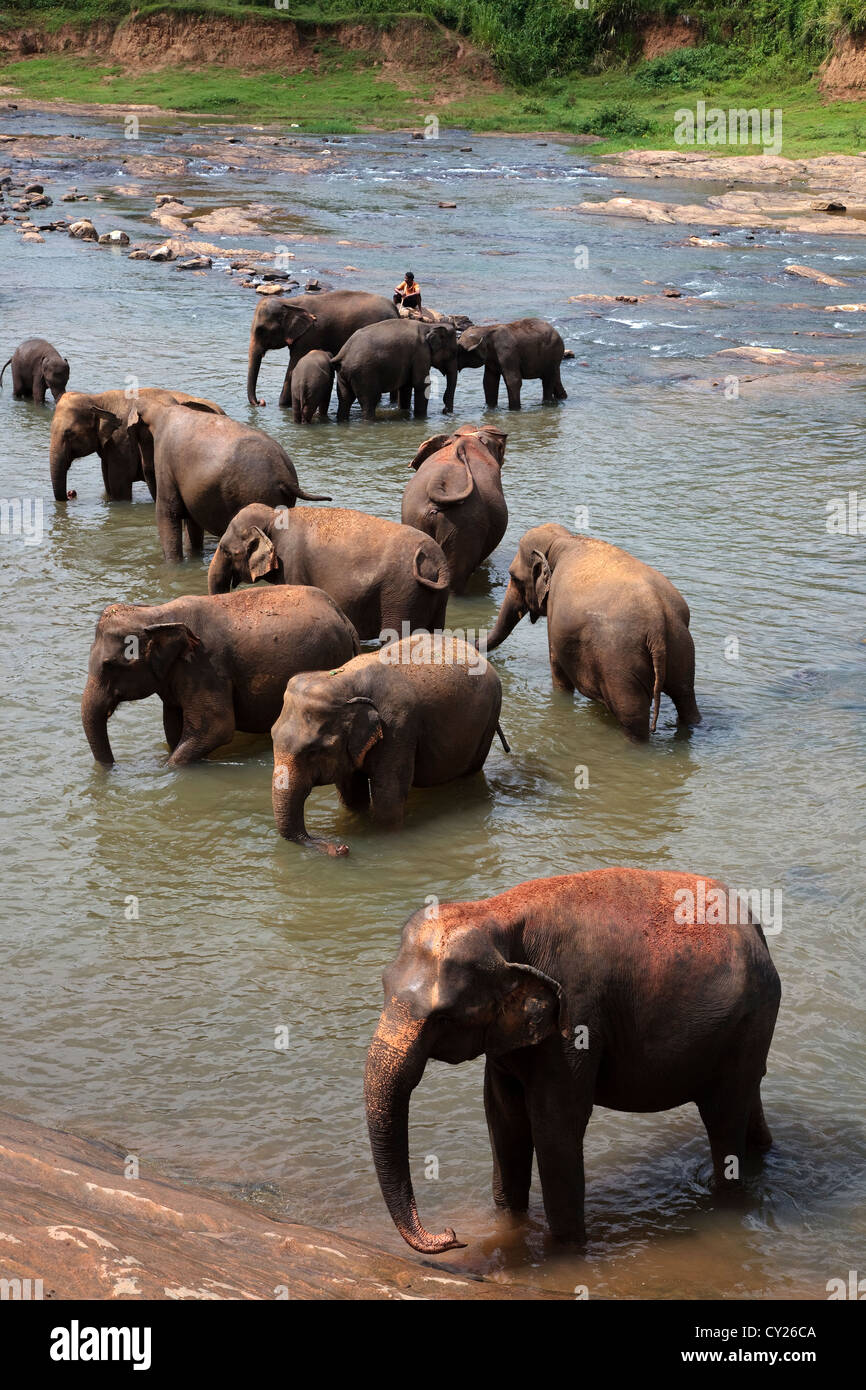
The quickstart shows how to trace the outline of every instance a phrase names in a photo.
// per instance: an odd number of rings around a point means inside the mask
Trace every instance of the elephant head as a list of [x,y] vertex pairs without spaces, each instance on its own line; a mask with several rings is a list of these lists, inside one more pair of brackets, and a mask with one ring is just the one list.
[[483,427],[468,424],[460,426],[453,434],[439,434],[423,442],[409,465],[410,469],[417,470],[425,460],[434,454],[451,447],[457,449],[461,441],[476,442],[485,448],[492,456],[501,469],[504,463],[507,433],[493,427]]
[[473,325],[462,332],[458,340],[458,369],[482,367],[487,364],[495,354],[494,345],[490,336],[502,326],[496,323],[486,325]]
[[368,1053],[365,1078],[365,1108],[375,1168],[385,1202],[396,1227],[408,1244],[422,1253],[437,1254],[461,1245],[451,1227],[437,1234],[429,1233],[420,1222],[411,1180],[408,1147],[408,1116],[410,1095],[420,1081],[428,1058],[454,1064],[485,1054],[495,1056],[537,1044],[559,1026],[560,985],[530,965],[509,960],[508,924],[477,919],[477,904],[440,905],[436,919],[429,919],[427,908],[416,912],[404,927],[399,955],[383,974],[385,1005]]
[[444,323],[420,325],[429,347],[432,365],[446,377],[446,387],[443,396],[443,410],[449,413],[453,408],[458,372],[457,333],[453,325]]
[[263,356],[268,351],[292,345],[316,323],[316,315],[300,303],[282,299],[268,298],[258,304],[253,319],[249,343],[247,386],[248,403],[253,406],[263,406],[267,403],[256,396],[257,381]]
[[272,728],[274,751],[273,805],[276,825],[282,837],[331,855],[347,855],[347,845],[308,836],[304,819],[304,805],[313,786],[344,782],[362,769],[368,753],[383,736],[383,724],[372,698],[355,693],[339,672],[315,672],[298,674],[287,683],[282,712]]
[[185,624],[170,622],[148,623],[146,616],[151,610],[116,604],[105,609],[100,617],[90,655],[88,677],[81,706],[83,728],[95,760],[105,766],[113,765],[114,759],[107,732],[107,721],[119,704],[126,701],[144,699],[159,691],[177,660],[190,660],[200,641]]
[[501,644],[528,611],[533,624],[546,615],[548,598],[554,562],[551,558],[551,550],[560,538],[573,539],[566,528],[557,524],[548,524],[530,529],[520,540],[517,553],[509,568],[509,583],[493,629],[487,637],[487,651]]
[[69,468],[75,459],[98,452],[107,468],[112,469],[117,466],[136,469],[138,459],[138,446],[128,435],[125,418],[100,410],[92,397],[83,393],[65,392],[52,417],[50,436],[50,473],[55,500],[67,501],[67,477]]
[[252,503],[237,513],[220,539],[208,570],[208,590],[210,594],[224,593],[243,583],[252,583],[263,579],[270,582],[282,582],[282,564],[274,545],[272,533],[289,514],[287,508],[275,509],[260,503]]
[[56,403],[65,394],[70,372],[69,360],[54,353],[51,357],[43,357],[39,367],[39,371],[46,386],[51,392]]

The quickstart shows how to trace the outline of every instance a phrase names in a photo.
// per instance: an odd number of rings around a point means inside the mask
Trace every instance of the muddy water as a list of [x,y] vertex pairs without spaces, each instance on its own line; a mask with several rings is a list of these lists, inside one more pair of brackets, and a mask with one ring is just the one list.
[[[206,589],[204,565],[165,566],[143,487],[130,506],[105,503],[96,459],[73,466],[77,501],[55,511],[47,471],[48,411],[0,395],[0,493],[43,500],[44,539],[1,536],[4,714],[1,1104],[11,1112],[114,1141],[164,1169],[240,1190],[269,1209],[398,1247],[372,1173],[361,1104],[362,1067],[402,920],[427,897],[483,897],[529,877],[617,864],[690,869],[782,895],[782,928],[770,941],[785,993],[763,1097],[776,1144],[743,1209],[720,1211],[710,1199],[708,1146],[694,1109],[641,1117],[596,1111],[587,1138],[589,1252],[583,1261],[549,1249],[537,1185],[528,1221],[513,1225],[493,1213],[480,1065],[430,1065],[412,1106],[411,1150],[422,1218],[432,1230],[453,1223],[469,1248],[444,1257],[452,1267],[599,1296],[825,1296],[826,1281],[862,1264],[864,1140],[862,1117],[864,636],[862,536],[827,533],[827,502],[866,488],[862,465],[864,342],[858,316],[823,313],[829,293],[781,273],[786,258],[856,278],[865,266],[859,241],[724,233],[736,250],[682,249],[680,229],[578,217],[551,209],[620,187],[564,145],[454,136],[419,147],[402,135],[341,140],[330,171],[289,177],[191,158],[185,174],[124,195],[118,123],[21,113],[5,129],[112,136],[118,148],[88,170],[47,150],[38,166],[56,200],[69,183],[107,198],[79,210],[143,235],[154,191],[176,191],[201,208],[259,201],[279,208],[271,233],[293,232],[298,277],[388,291],[411,265],[432,305],[483,319],[538,313],[555,321],[577,357],[563,369],[568,403],[543,409],[530,383],[522,415],[488,415],[510,433],[504,480],[512,517],[505,543],[448,615],[451,626],[486,625],[496,610],[516,540],[528,525],[588,510],[588,529],[664,570],[691,602],[703,727],[678,733],[667,702],[651,747],[631,749],[600,709],[551,691],[543,626],[521,625],[497,656],[511,756],[494,747],[483,778],[413,797],[404,833],[384,836],[340,810],[330,788],[314,792],[307,821],[318,831],[348,839],[352,856],[335,864],[283,844],[272,830],[267,743],[243,738],[206,765],[166,772],[158,702],[122,707],[111,724],[118,767],[107,776],[92,765],[77,711],[95,617],[108,600],[150,601]],[[46,334],[70,356],[74,388],[179,384],[272,431],[295,457],[302,484],[343,504],[398,518],[407,460],[439,423],[400,420],[295,428],[275,406],[282,366],[267,358],[260,383],[269,407],[250,412],[242,385],[253,298],[220,269],[192,277],[47,235],[44,247],[22,247],[8,228],[0,230],[3,357],[27,334]],[[745,342],[818,354],[827,365],[769,386],[745,381],[759,369],[713,353]],[[646,292],[645,280],[674,285],[697,300],[587,306],[568,295]],[[458,422],[482,416],[481,376],[465,373],[457,391]],[[686,202],[711,192],[653,182],[652,195]],[[741,375],[739,400],[697,384]],[[139,148],[158,156],[165,130],[144,125]],[[574,789],[577,766],[588,769],[589,787]]]

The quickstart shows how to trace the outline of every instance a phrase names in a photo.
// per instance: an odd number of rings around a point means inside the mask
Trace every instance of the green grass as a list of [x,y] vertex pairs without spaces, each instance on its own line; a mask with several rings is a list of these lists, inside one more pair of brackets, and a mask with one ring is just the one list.
[[[88,103],[151,104],[160,108],[236,120],[296,121],[304,131],[342,133],[371,128],[420,127],[431,110],[443,126],[485,131],[596,133],[603,137],[600,154],[632,147],[674,148],[674,111],[703,100],[712,106],[782,108],[784,154],[797,158],[828,152],[857,153],[866,148],[866,104],[821,102],[814,74],[833,34],[843,25],[866,26],[866,0],[700,0],[687,9],[702,22],[707,43],[648,62],[629,62],[640,15],[682,13],[681,0],[590,0],[590,11],[576,11],[569,0],[415,0],[412,9],[430,15],[430,78],[404,74],[399,83],[366,56],[344,50],[320,28],[317,37],[317,71],[291,76],[212,67],[196,70],[170,68],[138,73],[95,61],[60,55],[36,57],[0,67],[0,82],[36,99],[62,98]],[[441,35],[439,20],[470,34],[492,52],[503,75],[500,91],[466,83],[466,96],[433,107],[432,94],[442,86],[435,56]],[[388,9],[388,0],[320,0],[316,3],[291,3],[287,12],[256,6],[186,0],[137,10],[278,17],[302,23],[336,21],[350,15],[384,28],[398,21],[401,11]],[[59,23],[70,19],[121,18],[129,12],[131,0],[68,0],[59,8],[41,0],[5,0],[6,22]],[[757,147],[716,147],[719,154],[760,152]],[[503,25],[510,23],[511,58],[504,54]],[[543,72],[528,83],[542,53],[546,54]],[[736,42],[723,38],[736,21]]]

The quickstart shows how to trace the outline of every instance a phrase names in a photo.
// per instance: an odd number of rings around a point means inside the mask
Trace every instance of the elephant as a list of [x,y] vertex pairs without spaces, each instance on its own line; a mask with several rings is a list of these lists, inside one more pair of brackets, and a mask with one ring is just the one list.
[[375,822],[393,830],[401,827],[410,786],[430,787],[481,771],[498,725],[502,691],[498,675],[474,647],[447,633],[418,633],[352,659],[338,670],[306,673],[291,679],[286,688],[283,708],[272,729],[274,745],[273,807],[277,827],[283,838],[334,856],[347,855],[349,846],[308,836],[303,808],[313,786],[335,783],[343,805],[359,813],[371,808]]
[[571,534],[564,526],[552,523],[531,528],[522,538],[510,570],[510,579],[496,622],[486,641],[488,652],[501,644],[528,610],[531,622],[547,617],[550,665],[554,687],[602,702],[634,741],[645,741],[656,728],[662,691],[671,697],[681,721],[689,726],[702,723],[694,692],[695,650],[689,629],[690,613],[684,597],[664,575],[617,547],[591,537]]
[[580,1244],[585,1241],[583,1138],[594,1105],[630,1112],[657,1112],[696,1102],[710,1142],[716,1182],[723,1193],[737,1188],[746,1157],[765,1151],[772,1143],[759,1095],[782,989],[760,925],[734,896],[733,922],[687,924],[689,899],[715,893],[727,904],[731,896],[723,884],[684,873],[617,867],[533,880],[486,899],[438,905],[436,916],[420,908],[405,923],[399,954],[383,973],[385,1004],[369,1050],[365,1078],[366,1111],[374,1164],[388,1211],[404,1241],[420,1252],[433,1255],[461,1245],[452,1228],[433,1235],[420,1223],[410,1175],[407,1132],[410,1097],[430,1058],[453,1064],[485,1055],[484,1102],[493,1158],[493,1195],[496,1206],[514,1213],[526,1212],[535,1155],[549,1229],[557,1241]]
[[496,429],[463,424],[454,434],[436,436],[424,442],[408,467],[417,471],[404,490],[401,516],[404,523],[427,533],[439,542],[447,558],[452,592],[462,594],[470,577],[501,541],[507,527],[508,513],[502,489],[501,478],[507,435]]
[[374,419],[377,405],[382,392],[396,393],[401,408],[408,409],[414,393],[414,414],[417,419],[426,417],[430,370],[434,366],[447,377],[442,407],[446,413],[452,411],[457,378],[457,334],[453,326],[447,323],[427,324],[412,320],[400,319],[396,322],[372,324],[354,333],[333,359],[337,372],[338,420],[348,420],[351,404],[358,398],[365,419]]
[[265,352],[290,347],[289,363],[279,400],[281,408],[291,405],[291,384],[294,367],[305,354],[315,349],[322,349],[331,354],[337,353],[355,331],[366,325],[397,318],[397,311],[391,300],[381,296],[359,291],[339,290],[298,296],[288,299],[277,297],[264,298],[256,307],[250,332],[247,384],[247,398],[251,406],[263,406],[267,403],[256,396],[259,369]]
[[543,401],[550,402],[567,399],[567,394],[560,379],[560,366],[565,350],[561,335],[546,321],[536,318],[527,318],[504,324],[476,325],[464,330],[458,341],[458,369],[484,367],[483,389],[487,406],[495,409],[498,403],[500,377],[504,377],[507,390],[509,410],[521,409],[521,387],[524,379],[542,379]]
[[[235,514],[254,500],[270,505],[293,507],[298,498],[308,501],[327,501],[331,498],[307,493],[300,488],[293,462],[280,444],[262,431],[222,415],[218,416],[184,405],[139,399],[127,414],[127,428],[136,440],[152,438],[157,526],[166,561],[183,561],[182,526],[186,527],[191,554],[201,554],[204,531],[221,537]],[[97,412],[110,419],[109,412]]]
[[317,508],[274,509],[258,503],[243,508],[232,520],[219,542],[208,571],[209,593],[227,592],[236,585],[263,579],[279,584],[311,584],[326,591],[347,615],[362,640],[373,639],[392,629],[397,637],[418,628],[432,630],[443,626],[449,587],[448,563],[436,541],[414,528],[349,509]]
[[44,404],[46,392],[49,388],[56,403],[65,393],[70,373],[69,362],[46,340],[39,338],[30,338],[21,343],[0,371],[0,387],[7,366],[11,363],[12,371],[13,398],[18,399],[30,396],[34,402]]
[[107,732],[107,721],[120,703],[158,694],[163,702],[163,725],[170,752],[167,765],[175,767],[201,759],[231,741],[236,731],[267,734],[280,709],[287,681],[299,671],[341,665],[360,651],[358,637],[348,620],[329,596],[312,587],[285,586],[214,596],[185,596],[160,605],[110,604],[100,616],[90,654],[88,678],[81,705],[83,727],[95,761],[107,767],[115,763]]
[[313,350],[304,355],[292,371],[291,396],[294,423],[311,423],[317,414],[327,420],[334,377],[334,370],[330,354],[322,350]]
[[146,480],[155,498],[155,485],[152,468],[153,446],[149,435],[135,439],[130,436],[127,427],[128,416],[136,401],[160,401],[185,405],[218,415],[225,414],[220,406],[209,400],[179,391],[166,391],[156,388],[139,388],[134,396],[128,396],[123,389],[98,393],[66,392],[54,411],[50,434],[50,471],[55,500],[64,501],[75,494],[67,494],[67,477],[72,461],[95,452],[100,456],[104,484],[109,500],[131,501],[133,482]]

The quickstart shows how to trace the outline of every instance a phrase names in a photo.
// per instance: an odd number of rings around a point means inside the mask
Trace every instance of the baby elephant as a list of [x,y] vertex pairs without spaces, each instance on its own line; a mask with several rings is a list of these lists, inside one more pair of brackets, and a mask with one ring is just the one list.
[[661,693],[669,694],[683,723],[696,726],[701,720],[694,693],[695,651],[689,628],[690,610],[681,593],[660,573],[612,544],[581,535],[574,536],[562,525],[548,524],[533,528],[523,535],[510,570],[510,581],[494,628],[487,639],[487,651],[500,645],[528,610],[531,622],[547,617],[550,664],[554,687],[602,702],[633,740],[646,740],[656,727]]
[[88,679],[82,701],[82,723],[95,760],[108,767],[115,762],[107,734],[107,720],[121,702],[159,695],[163,702],[163,725],[171,753],[167,765],[177,766],[201,759],[232,740],[235,732],[267,733],[279,711],[287,681],[299,671],[340,666],[360,651],[356,632],[327,594],[310,587],[280,587],[210,597],[188,596],[157,606],[111,604],[101,614],[91,650]]
[[371,804],[375,821],[393,829],[401,826],[410,786],[431,787],[481,770],[497,728],[502,695],[498,676],[481,655],[461,639],[442,633],[419,633],[355,658],[338,670],[310,672],[289,680],[281,713],[273,726],[274,753],[273,808],[278,831],[285,838],[335,856],[349,853],[347,845],[309,837],[305,826],[304,805],[313,786],[334,783],[343,804],[353,811],[366,811]]
[[710,1142],[716,1183],[723,1190],[738,1186],[747,1159],[772,1145],[759,1094],[780,1000],[780,983],[761,928],[739,897],[717,882],[682,873],[610,868],[528,882],[486,900],[440,904],[435,916],[420,908],[404,925],[400,953],[383,974],[385,1005],[369,1051],[365,1085],[366,1110],[374,1162],[385,1202],[398,1231],[415,1250],[435,1254],[459,1245],[452,1228],[433,1235],[420,1224],[408,1160],[408,1103],[429,1059],[455,1064],[486,1054],[484,1102],[493,1156],[493,1197],[497,1206],[516,1213],[526,1212],[535,1157],[548,1221],[556,1239],[584,1242],[583,1138],[594,1105],[620,1111],[658,1112],[696,1103]]
[[292,372],[291,397],[294,423],[311,423],[317,414],[322,419],[327,419],[335,372],[330,354],[322,350],[312,350],[300,359]]
[[[279,584],[310,584],[325,590],[348,616],[362,640],[373,639],[391,630],[396,635],[419,628],[432,630],[443,626],[448,597],[449,575],[447,562],[437,542],[414,528],[352,510],[337,508],[273,508],[255,503],[238,512],[223,535],[209,567],[208,582],[210,593],[226,592],[236,585],[263,579]],[[305,360],[301,359],[293,374],[293,379]]]
[[454,593],[462,594],[471,575],[501,541],[507,527],[508,513],[502,489],[501,474],[507,435],[495,428],[463,425],[453,434],[436,436],[424,442],[410,465],[417,472],[403,491],[402,521],[434,537],[440,544],[448,562],[451,588]]
[[40,338],[31,338],[21,343],[0,371],[0,386],[7,366],[12,365],[13,397],[17,399],[29,396],[37,403],[45,403],[46,390],[50,389],[54,400],[58,401],[65,392],[70,373],[69,363],[48,341]]

